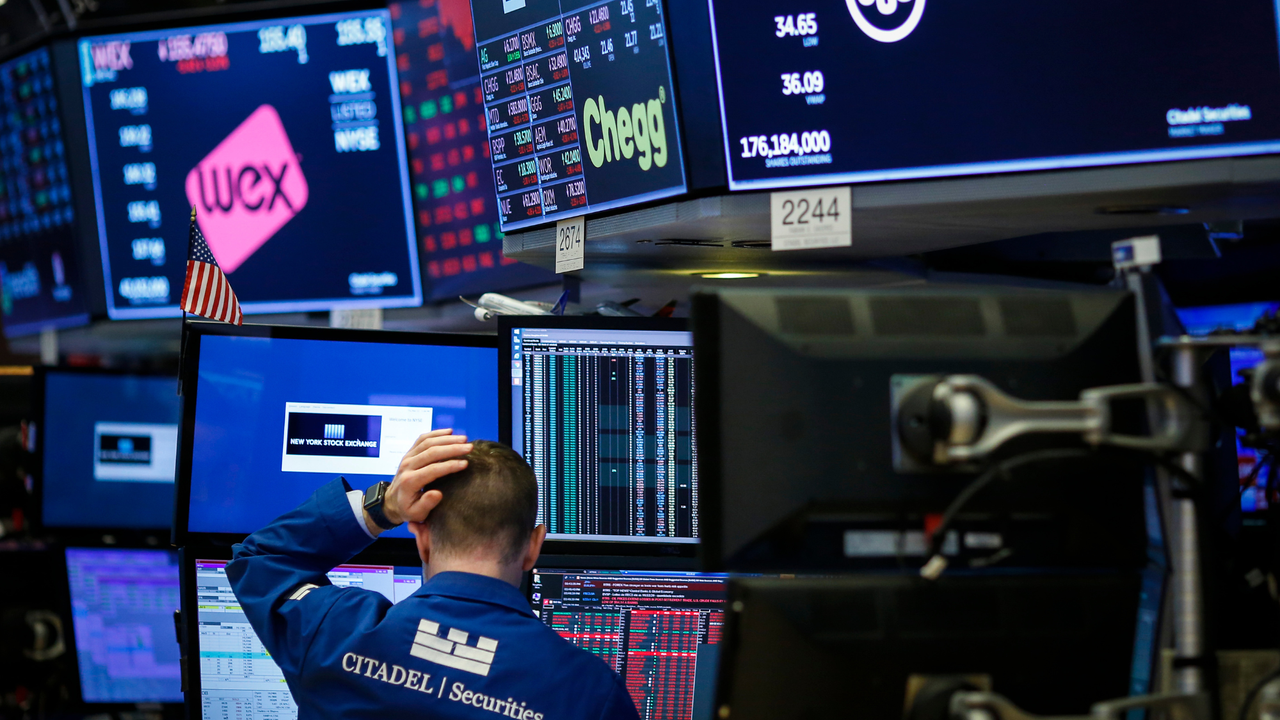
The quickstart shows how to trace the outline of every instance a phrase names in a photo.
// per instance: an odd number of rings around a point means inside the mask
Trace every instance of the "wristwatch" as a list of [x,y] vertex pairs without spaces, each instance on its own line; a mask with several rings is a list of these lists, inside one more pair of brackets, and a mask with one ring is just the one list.
[[384,501],[390,483],[383,481],[371,486],[364,491],[363,500],[363,508],[376,525],[383,530],[390,530],[398,525],[388,519],[384,511]]

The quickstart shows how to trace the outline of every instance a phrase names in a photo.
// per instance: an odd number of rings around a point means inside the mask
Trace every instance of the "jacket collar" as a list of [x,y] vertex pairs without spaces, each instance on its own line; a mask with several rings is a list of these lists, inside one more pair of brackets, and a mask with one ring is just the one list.
[[456,571],[438,573],[422,585],[415,595],[425,596],[436,595],[489,603],[509,608],[525,615],[532,613],[529,603],[520,590],[499,579],[477,574]]

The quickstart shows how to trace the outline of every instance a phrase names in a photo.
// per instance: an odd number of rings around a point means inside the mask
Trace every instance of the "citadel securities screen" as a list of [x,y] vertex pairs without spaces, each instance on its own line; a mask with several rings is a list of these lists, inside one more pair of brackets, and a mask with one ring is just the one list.
[[499,215],[505,230],[681,194],[686,188],[662,0],[473,0],[472,7]]
[[59,106],[50,54],[43,48],[0,64],[0,311],[6,336],[35,333],[47,327],[65,327],[89,322],[82,285],[82,271],[73,228],[74,215]]
[[873,181],[1280,152],[1280,53],[1277,49],[1277,10],[1272,0],[1206,3],[1189,0],[1136,0],[1102,6],[1005,0],[977,3],[912,0],[815,0],[801,6],[775,0],[711,0],[731,189],[782,187],[817,183]]
[[334,305],[395,307],[420,305],[421,297],[400,106],[387,11],[365,12],[86,38],[78,44],[109,312],[112,318],[175,316],[184,280],[190,212],[194,205],[204,237],[248,313],[327,308]]
[[[382,480],[391,481],[402,457],[421,433],[445,427],[475,439],[497,439],[497,352],[495,348],[240,337],[205,335],[200,342],[194,433],[199,440],[192,451],[188,529],[195,533],[250,533],[302,503],[317,488],[341,474],[357,490]],[[402,527],[386,535],[390,537],[409,537]]]

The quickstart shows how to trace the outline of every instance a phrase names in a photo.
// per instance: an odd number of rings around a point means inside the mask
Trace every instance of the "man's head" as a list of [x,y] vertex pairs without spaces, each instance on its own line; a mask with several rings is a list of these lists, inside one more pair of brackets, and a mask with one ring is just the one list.
[[469,571],[492,575],[494,569],[505,579],[519,583],[519,573],[530,568],[536,560],[546,530],[536,524],[538,486],[533,471],[520,455],[502,443],[480,440],[472,443],[471,451],[459,459],[467,461],[465,469],[442,477],[427,486],[427,490],[440,492],[443,497],[422,524],[410,523],[429,574],[447,569]]

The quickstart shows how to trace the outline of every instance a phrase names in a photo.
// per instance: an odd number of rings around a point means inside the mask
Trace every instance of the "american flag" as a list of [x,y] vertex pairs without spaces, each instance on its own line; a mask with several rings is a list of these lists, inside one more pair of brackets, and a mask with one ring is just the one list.
[[243,319],[239,302],[226,277],[219,267],[197,225],[195,208],[193,206],[189,234],[189,252],[185,279],[181,301],[181,310],[207,318],[236,325],[242,325]]

